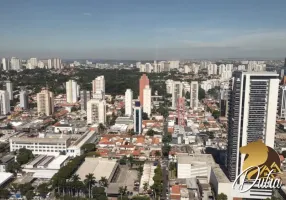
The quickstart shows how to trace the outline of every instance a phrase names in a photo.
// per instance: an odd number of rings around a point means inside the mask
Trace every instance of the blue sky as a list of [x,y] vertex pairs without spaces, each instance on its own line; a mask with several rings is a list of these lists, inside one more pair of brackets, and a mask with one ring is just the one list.
[[0,13],[0,56],[37,57],[87,58],[104,59],[172,59],[205,58],[254,57],[280,58],[286,56],[286,0],[235,0],[231,1],[227,0],[133,0],[51,0],[44,1],[40,0],[1,0]]

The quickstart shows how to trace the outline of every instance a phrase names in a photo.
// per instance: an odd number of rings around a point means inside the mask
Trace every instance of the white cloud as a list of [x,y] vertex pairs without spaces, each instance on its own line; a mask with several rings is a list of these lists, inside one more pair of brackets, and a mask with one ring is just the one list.
[[92,14],[90,13],[83,13],[84,16],[92,16]]

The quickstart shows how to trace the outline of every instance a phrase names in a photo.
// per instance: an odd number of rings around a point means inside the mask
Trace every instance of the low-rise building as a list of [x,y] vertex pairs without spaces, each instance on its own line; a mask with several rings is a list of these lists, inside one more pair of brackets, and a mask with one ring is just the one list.
[[7,172],[7,168],[8,164],[14,161],[15,161],[15,156],[11,155],[7,155],[3,157],[0,159],[0,172]]
[[81,147],[86,143],[94,142],[96,139],[96,131],[88,131],[82,135],[73,134],[69,135],[59,134],[51,134],[41,133],[37,135],[28,135],[24,133],[20,134],[16,137],[9,138],[10,146],[10,152],[15,151],[24,148],[31,150],[35,155],[49,155],[56,156],[63,152],[64,152],[68,155],[73,157],[81,155],[83,153]]

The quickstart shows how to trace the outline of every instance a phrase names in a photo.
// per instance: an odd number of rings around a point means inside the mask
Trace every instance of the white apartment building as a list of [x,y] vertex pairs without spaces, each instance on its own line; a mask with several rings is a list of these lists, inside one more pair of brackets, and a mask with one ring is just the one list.
[[20,100],[20,107],[25,110],[26,109],[28,109],[28,103],[29,105],[28,98],[28,92],[23,90],[21,90],[19,94]]
[[70,80],[66,82],[66,93],[67,103],[76,103],[78,101],[79,93],[79,86],[76,81],[72,80]]
[[184,65],[184,73],[186,73],[187,74],[191,72],[191,70],[189,66],[188,65]]
[[208,79],[210,80],[202,81],[200,84],[201,88],[205,90],[207,92],[208,90],[213,88],[217,86],[220,86],[220,80],[218,79]]
[[4,90],[0,90],[0,115],[5,115],[11,112],[10,107],[9,93],[8,92]]
[[286,119],[286,85],[282,85],[284,86],[280,86],[279,99],[279,103],[278,114],[281,119]]
[[242,167],[245,156],[244,154],[240,154],[239,148],[246,145],[250,142],[256,141],[260,138],[268,147],[274,147],[277,105],[278,95],[279,75],[274,72],[238,72],[234,72],[234,76],[229,88],[230,92],[229,103],[229,113],[228,117],[229,121],[227,157],[227,167],[230,180],[234,181],[237,176],[242,172]]
[[258,72],[262,71],[266,71],[266,63],[265,65],[264,61],[249,61],[247,66],[247,70],[250,71]]
[[180,61],[176,60],[174,61],[169,61],[170,67],[170,69],[178,69],[179,67]]
[[192,81],[190,85],[191,89],[190,87],[190,107],[195,110],[198,108],[198,104],[199,100],[198,97],[199,89],[199,85],[197,81]]
[[141,64],[141,62],[136,62],[136,68],[140,68]]
[[38,93],[37,94],[37,111],[39,115],[46,114],[44,115],[48,116],[52,114],[53,114],[54,110],[54,94],[48,90],[46,89],[42,89],[42,91]]
[[147,113],[150,118],[151,115],[151,106],[152,108],[151,99],[151,89],[149,85],[146,85],[144,89],[143,90],[143,112]]
[[173,82],[172,91],[172,108],[175,109],[176,109],[177,105],[177,103],[178,99],[182,97],[182,93],[183,89],[182,83],[179,81],[175,81]]
[[97,124],[101,123],[105,124],[106,122],[106,101],[104,100],[94,99],[92,99],[88,101],[87,106],[87,124]]
[[190,67],[190,71],[194,74],[198,74],[199,68],[201,66],[195,63],[192,63]]
[[237,69],[238,71],[242,71],[246,70],[246,69],[245,65],[238,65]]
[[8,91],[9,95],[9,99],[12,100],[13,100],[13,96],[14,98],[13,93],[13,85],[11,81],[6,81],[6,90]]
[[217,68],[218,68],[216,64],[209,64],[207,67],[208,71],[208,75],[216,75],[217,73]]
[[37,63],[38,68],[45,68],[45,65],[43,61],[38,61],[38,65]]
[[167,79],[165,83],[166,85],[166,91],[168,94],[172,94],[173,88],[173,80],[169,79],[168,80]]
[[12,70],[16,70],[16,71],[20,70],[21,66],[21,63],[19,59],[15,57],[12,57],[10,61],[11,67]]
[[55,58],[54,57],[53,61],[52,65],[53,63],[53,68],[57,69],[61,69],[61,59],[57,58]]
[[126,116],[130,116],[133,114],[132,110],[133,112],[133,107],[132,103],[133,97],[133,91],[131,89],[127,89],[125,93],[125,114]]
[[38,66],[38,62],[37,58],[30,58],[28,61],[28,63],[30,63],[32,67],[32,69],[36,68]]
[[105,80],[104,76],[99,76],[95,78],[96,79],[92,81],[92,94],[95,95],[97,93],[103,93],[105,96]]
[[50,69],[53,67],[52,62],[51,58],[50,60],[49,58],[47,61],[47,68]]
[[7,59],[6,58],[2,58],[2,66],[4,71],[8,71],[9,69],[9,63]]

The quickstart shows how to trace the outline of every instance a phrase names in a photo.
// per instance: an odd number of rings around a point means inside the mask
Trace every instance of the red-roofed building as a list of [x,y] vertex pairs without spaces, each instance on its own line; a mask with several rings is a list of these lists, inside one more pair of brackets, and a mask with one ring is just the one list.
[[180,191],[180,185],[173,185],[171,188],[171,193],[170,197],[171,195],[171,200],[180,200],[181,196]]

